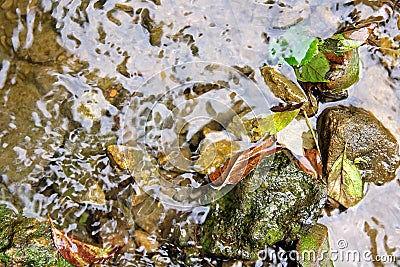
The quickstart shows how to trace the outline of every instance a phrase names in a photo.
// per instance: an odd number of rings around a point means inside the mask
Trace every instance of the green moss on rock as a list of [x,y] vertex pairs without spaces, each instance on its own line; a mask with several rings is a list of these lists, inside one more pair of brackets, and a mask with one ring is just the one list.
[[251,260],[257,260],[258,252],[280,241],[288,241],[295,240],[316,221],[326,197],[326,189],[322,183],[299,169],[289,158],[288,151],[283,151],[261,161],[257,169],[240,182],[232,191],[211,205],[210,213],[203,227],[202,248],[204,254],[213,256]]
[[10,246],[12,242],[14,222],[17,218],[17,217],[13,211],[7,208],[3,205],[0,205],[0,226],[1,224],[0,233],[0,251],[4,250],[5,249]]
[[29,218],[25,218],[15,213],[4,205],[0,205],[0,222],[1,226],[0,231],[0,266],[25,266],[44,267],[57,266],[61,267],[72,266],[66,260],[62,258],[53,244],[49,222],[41,222],[36,219]]

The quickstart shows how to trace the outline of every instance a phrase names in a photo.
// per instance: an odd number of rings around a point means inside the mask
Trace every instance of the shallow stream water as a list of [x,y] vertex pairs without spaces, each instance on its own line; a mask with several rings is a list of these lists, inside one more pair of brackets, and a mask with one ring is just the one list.
[[[145,199],[142,205],[135,205],[134,193],[140,191],[128,174],[116,171],[105,152],[107,146],[114,144],[145,144],[166,155],[180,154],[169,160],[172,166],[188,172],[168,179],[190,183],[196,188],[199,179],[185,157],[177,128],[187,131],[186,137],[192,138],[201,127],[214,120],[221,122],[249,108],[256,115],[268,112],[269,106],[276,101],[261,77],[259,68],[265,64],[279,64],[279,55],[272,55],[271,50],[282,36],[290,40],[289,46],[301,45],[302,36],[327,38],[345,25],[360,25],[376,22],[375,33],[379,40],[376,45],[364,45],[360,49],[362,67],[359,82],[351,87],[348,100],[320,105],[320,110],[330,105],[349,104],[368,109],[400,140],[400,68],[399,59],[400,3],[396,1],[327,1],[321,0],[245,1],[209,0],[175,1],[169,0],[107,1],[37,0],[23,1],[3,0],[0,4],[0,170],[1,177],[0,201],[29,217],[46,219],[48,214],[76,235],[87,236],[86,221],[90,222],[95,233],[90,241],[109,240],[126,244],[124,250],[114,263],[122,265],[151,263],[152,259],[140,253],[133,242],[135,224],[150,233],[160,233],[163,239],[172,228],[187,223],[202,223],[207,206],[190,205],[178,208],[179,196],[168,188],[159,188],[158,195],[164,195],[170,205],[164,206],[151,198]],[[395,180],[382,186],[369,185],[361,203],[345,212],[325,215],[318,221],[329,227],[332,250],[353,250],[371,252],[373,256],[395,254],[398,262],[362,262],[363,266],[400,266],[400,173]],[[189,102],[185,86],[208,83],[225,87],[207,95],[193,93]],[[294,126],[285,131],[288,146],[297,147],[302,140]],[[243,77],[232,67],[246,67],[255,72],[252,80]],[[335,266],[361,266],[359,262],[338,260]],[[295,77],[289,66],[282,65],[281,71],[291,79]],[[172,120],[169,126],[159,123]]]

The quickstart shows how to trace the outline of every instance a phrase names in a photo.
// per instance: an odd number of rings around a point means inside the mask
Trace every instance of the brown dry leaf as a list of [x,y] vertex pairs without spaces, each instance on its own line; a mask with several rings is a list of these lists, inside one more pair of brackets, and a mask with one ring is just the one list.
[[314,177],[314,178],[318,178],[318,174],[317,172],[308,158],[304,156],[298,158],[298,164],[301,169],[306,173]]
[[86,266],[97,263],[104,263],[111,259],[120,247],[117,246],[102,248],[98,246],[85,243],[77,239],[66,234],[63,230],[56,227],[50,217],[49,218],[52,232],[53,240],[55,246],[63,257],[69,262],[75,266],[80,267]]
[[312,149],[306,149],[305,152],[305,156],[309,161],[318,175],[321,177],[322,175],[322,161],[321,156],[318,150],[314,148]]
[[277,147],[275,137],[273,136],[268,136],[267,138],[257,143],[245,150],[238,153],[234,155],[231,159],[227,160],[223,166],[219,166],[214,172],[209,175],[209,177],[213,184],[217,185],[221,188],[227,184],[236,184],[254,169],[259,164],[262,159],[275,153],[280,150],[280,147]]

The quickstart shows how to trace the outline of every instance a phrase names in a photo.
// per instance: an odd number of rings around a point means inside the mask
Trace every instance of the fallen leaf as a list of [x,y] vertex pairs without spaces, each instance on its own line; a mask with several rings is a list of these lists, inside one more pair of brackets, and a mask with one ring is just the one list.
[[51,225],[52,234],[53,240],[55,246],[63,257],[69,262],[75,266],[79,267],[84,266],[88,266],[92,264],[99,263],[104,263],[108,261],[112,258],[119,248],[118,246],[112,246],[103,248],[96,245],[88,244],[74,237],[70,236],[61,229],[57,228],[54,224],[50,217],[49,218]]
[[260,131],[262,136],[267,135],[265,134],[273,135],[277,133],[283,129],[293,121],[298,114],[300,110],[301,109],[297,109],[295,110],[294,110],[279,112],[272,114],[265,118],[259,118],[259,125],[258,127]]
[[351,207],[355,205],[362,199],[363,195],[363,185],[361,176],[357,168],[352,161],[348,160],[346,156],[346,148],[344,151],[337,159],[334,163],[328,175],[327,181],[328,191],[328,196],[335,200],[345,207],[347,208]]
[[279,105],[271,107],[270,110],[274,112],[278,112],[291,111],[299,109],[303,106],[303,103],[289,104],[287,104],[279,103]]
[[298,161],[299,167],[306,173],[314,177],[314,178],[318,178],[319,175],[318,174],[316,170],[313,166],[309,159],[307,157],[303,156],[298,159]]
[[280,147],[276,145],[276,141],[274,136],[268,136],[268,137],[245,150],[236,154],[230,159],[226,161],[224,165],[217,167],[216,170],[209,175],[210,180],[212,181],[214,185],[218,185],[219,189],[228,184],[236,184],[254,169],[259,164],[262,159],[275,153],[280,150]]
[[330,82],[329,80],[325,78],[326,73],[330,70],[330,67],[329,62],[323,53],[317,53],[314,57],[305,64],[298,67],[294,67],[295,73],[298,80],[302,82]]
[[318,150],[316,149],[306,149],[305,152],[305,156],[309,161],[313,167],[314,169],[321,178],[322,175],[322,161],[321,156]]

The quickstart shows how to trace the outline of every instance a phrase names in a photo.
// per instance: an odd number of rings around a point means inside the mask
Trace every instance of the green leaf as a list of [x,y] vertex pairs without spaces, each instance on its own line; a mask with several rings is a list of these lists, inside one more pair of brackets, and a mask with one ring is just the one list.
[[304,65],[303,65],[299,67],[294,67],[296,76],[299,81],[306,82],[329,82],[331,81],[325,78],[326,73],[330,70],[330,66],[328,61],[324,55],[322,53],[318,53]]
[[330,246],[329,242],[328,229],[327,227],[321,224],[316,224],[310,228],[306,235],[301,236],[296,246],[296,250],[299,256],[299,263],[304,267],[312,267],[323,266],[330,267],[334,266],[333,262],[331,259]]
[[352,161],[346,158],[346,148],[343,153],[338,158],[334,163],[331,170],[328,175],[327,181],[328,191],[328,196],[334,199],[345,207],[348,208],[355,205],[362,199],[363,195],[363,184],[361,176],[357,168]]
[[291,56],[289,57],[284,58],[285,61],[291,66],[298,66],[299,64],[299,63],[296,59],[295,57]]
[[295,109],[297,110],[279,112],[272,114],[265,118],[261,118],[257,120],[259,120],[259,127],[258,127],[261,135],[269,134],[271,135],[275,134],[285,128],[299,113],[300,109]]
[[326,39],[321,42],[320,47],[320,51],[323,53],[329,53],[333,52],[337,53],[349,51],[357,48],[366,42],[364,42],[364,41],[348,39],[343,36],[343,34],[336,34],[331,37]]
[[308,50],[307,51],[305,56],[301,61],[300,65],[304,65],[308,63],[314,56],[318,54],[318,49],[320,41],[319,38],[315,38],[311,44],[310,45]]
[[318,46],[320,42],[321,41],[317,38],[314,38],[312,42],[310,44],[307,51],[305,53],[304,57],[295,56],[294,53],[291,53],[289,57],[284,58],[285,60],[289,65],[298,67],[307,64],[318,52]]

